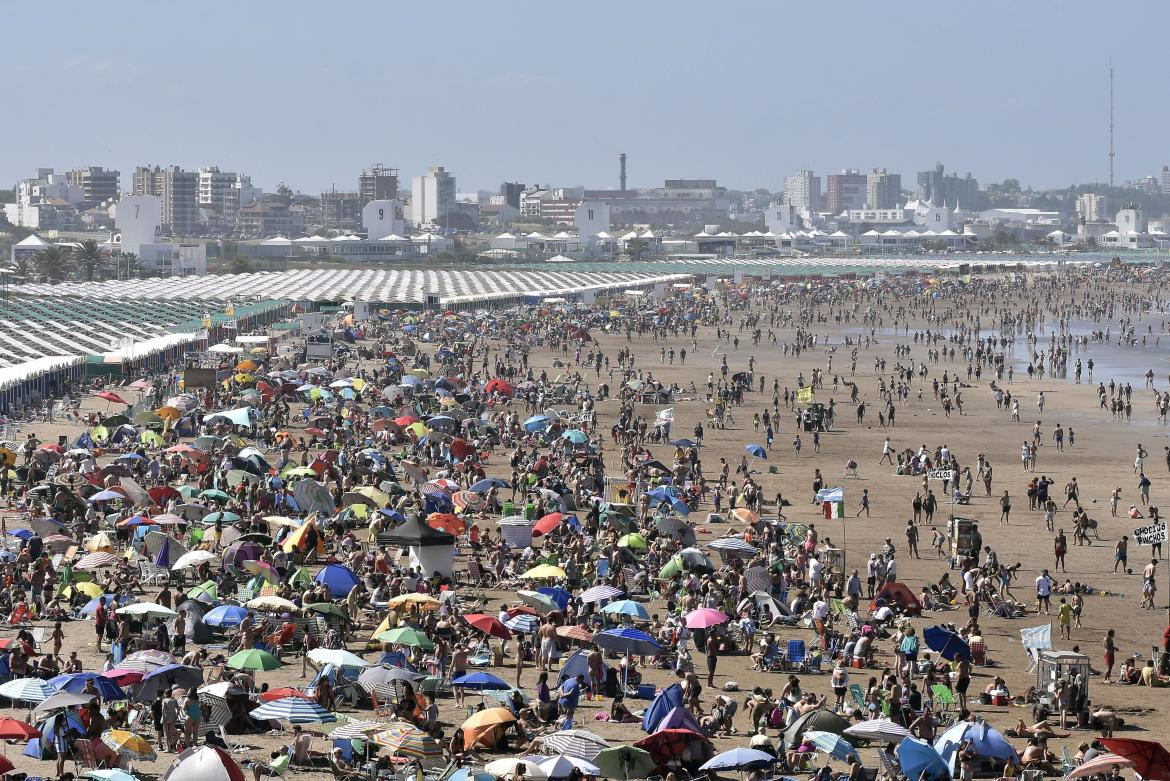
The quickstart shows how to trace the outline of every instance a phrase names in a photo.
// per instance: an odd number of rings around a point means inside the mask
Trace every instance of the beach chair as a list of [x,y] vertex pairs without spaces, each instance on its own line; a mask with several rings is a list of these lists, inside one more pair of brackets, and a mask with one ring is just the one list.
[[787,643],[785,655],[786,662],[788,669],[800,669],[804,666],[806,657],[806,649],[804,640],[798,639],[789,639]]
[[860,684],[853,683],[849,687],[849,692],[854,702],[863,713],[867,711],[868,705],[865,700],[864,696],[864,692]]
[[900,768],[895,757],[883,751],[878,751],[877,754],[879,765],[877,779],[881,781],[893,781],[900,777]]
[[250,754],[250,748],[248,747],[239,740],[234,738],[226,733],[225,726],[221,723],[218,727],[218,735],[223,744],[227,746],[230,752],[234,755],[246,756]]
[[1075,764],[1070,756],[1069,751],[1067,746],[1062,746],[1062,772],[1064,777],[1067,778],[1070,772],[1075,768]]
[[97,761],[92,742],[90,739],[77,739],[74,743],[74,748],[73,759],[78,775],[82,775],[85,771],[97,769]]
[[943,712],[949,711],[951,706],[955,704],[953,694],[949,688],[943,684],[935,684],[931,686],[931,695],[936,704],[943,704]]

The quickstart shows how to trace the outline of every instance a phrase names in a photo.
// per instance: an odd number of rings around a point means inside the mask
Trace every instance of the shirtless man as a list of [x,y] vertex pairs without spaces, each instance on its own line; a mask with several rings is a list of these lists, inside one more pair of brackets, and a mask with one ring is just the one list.
[[537,635],[539,643],[538,660],[538,668],[542,671],[551,671],[556,641],[556,626],[550,621],[546,620],[538,630]]

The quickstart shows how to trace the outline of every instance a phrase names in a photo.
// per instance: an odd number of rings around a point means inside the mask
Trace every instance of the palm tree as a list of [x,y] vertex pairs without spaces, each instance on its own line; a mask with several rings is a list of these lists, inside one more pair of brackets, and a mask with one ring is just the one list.
[[83,270],[85,282],[94,282],[95,274],[102,275],[109,269],[109,259],[96,240],[88,239],[81,242],[80,246],[74,249],[74,261]]
[[37,253],[33,261],[35,270],[49,282],[55,282],[60,281],[68,275],[73,266],[73,253],[67,248],[57,245],[52,245]]
[[34,265],[27,254],[21,254],[16,259],[11,266],[12,282],[25,282],[30,280],[34,272]]

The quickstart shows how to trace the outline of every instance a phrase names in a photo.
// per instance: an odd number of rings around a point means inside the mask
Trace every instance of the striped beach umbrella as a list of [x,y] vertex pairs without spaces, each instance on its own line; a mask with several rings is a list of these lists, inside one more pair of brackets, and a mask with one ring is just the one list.
[[265,703],[250,712],[251,717],[258,719],[271,719],[289,722],[293,724],[316,723],[331,723],[337,720],[337,716],[314,702],[298,697],[288,697]]
[[392,726],[389,722],[366,720],[352,720],[338,727],[331,733],[330,738],[334,740],[343,739],[364,739],[373,733],[381,732],[388,729]]
[[540,627],[540,620],[533,616],[526,614],[519,614],[508,619],[504,624],[510,630],[524,634],[531,634],[536,632]]
[[804,733],[804,737],[812,742],[816,747],[829,754],[834,758],[844,762],[857,753],[855,747],[839,734],[820,730],[809,730]]
[[618,588],[608,585],[599,585],[590,588],[581,594],[580,598],[583,603],[599,602],[620,596],[623,592]]
[[739,538],[735,537],[729,537],[717,540],[710,543],[709,547],[723,554],[735,554],[745,558],[753,557],[758,553],[758,549]]
[[110,566],[118,562],[118,557],[113,554],[102,551],[86,554],[74,568],[78,570],[92,570],[106,566]]
[[417,760],[425,764],[442,762],[443,756],[442,748],[434,738],[413,726],[401,724],[393,724],[390,728],[373,734],[372,742],[390,749],[393,754]]
[[587,730],[571,729],[553,733],[541,739],[546,753],[558,753],[582,758],[591,761],[603,750],[609,746],[608,741],[603,737]]
[[54,688],[50,686],[43,680],[31,678],[20,678],[11,680],[0,685],[0,695],[15,701],[34,703],[40,703],[55,692]]

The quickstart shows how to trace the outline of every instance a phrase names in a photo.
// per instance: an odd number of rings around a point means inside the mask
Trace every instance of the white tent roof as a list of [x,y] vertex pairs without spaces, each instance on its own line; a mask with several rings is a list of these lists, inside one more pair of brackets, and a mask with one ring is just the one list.
[[17,247],[47,247],[51,246],[50,243],[33,234],[30,235],[16,244]]
[[508,232],[506,232],[501,234],[496,237],[498,239],[516,239],[517,236]]
[[634,240],[639,238],[638,232],[634,231],[630,231],[620,237],[622,241]]
[[577,238],[576,236],[569,233],[565,231],[561,231],[555,234],[554,238],[563,239],[568,239]]
[[387,242],[407,242],[410,240],[400,235],[395,234],[391,234],[378,240],[380,241]]
[[536,239],[542,239],[546,238],[544,235],[536,231],[535,231],[527,235],[527,238]]
[[602,231],[597,234],[596,238],[606,240],[614,238],[612,235],[605,231]]
[[558,254],[558,255],[545,259],[545,262],[552,263],[564,263],[575,262],[575,259],[573,258]]
[[288,238],[279,235],[261,242],[262,245],[275,246],[286,246],[292,243]]
[[648,230],[642,234],[641,238],[646,239],[652,239],[656,238],[655,234],[652,231]]
[[840,230],[838,230],[831,234],[830,233],[830,238],[848,238],[850,235]]

